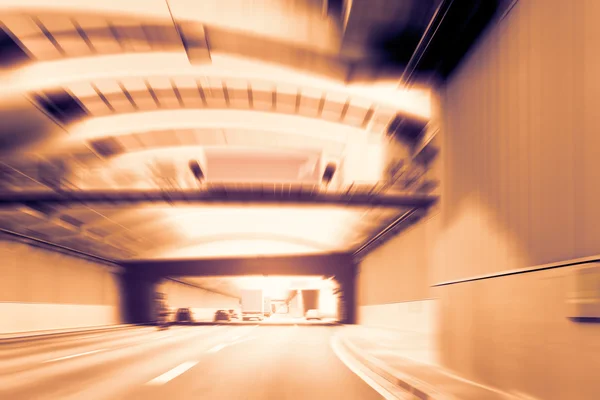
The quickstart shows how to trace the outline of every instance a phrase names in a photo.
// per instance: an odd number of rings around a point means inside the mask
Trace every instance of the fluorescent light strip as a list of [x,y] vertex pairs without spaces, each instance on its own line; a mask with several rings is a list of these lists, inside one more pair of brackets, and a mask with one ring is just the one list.
[[367,85],[348,85],[340,81],[324,78],[297,70],[246,58],[211,53],[212,63],[203,65],[190,65],[188,58],[184,52],[148,52],[86,57],[34,63],[16,70],[5,77],[0,95],[4,97],[34,91],[44,90],[104,79],[125,79],[129,77],[159,77],[203,79],[217,78],[267,82],[271,85],[297,86],[301,90],[333,92],[347,96],[356,96],[374,103],[389,107],[426,119],[430,117],[430,90],[397,90],[397,82],[378,82]]
[[156,17],[169,18],[168,9],[164,0],[106,0],[95,2],[76,0],[62,0],[58,1],[38,0],[0,0],[0,9],[3,12],[18,11],[23,12],[38,12],[43,11],[66,12],[91,12],[97,14],[107,13],[114,14],[133,14],[137,16]]
[[252,129],[272,132],[321,137],[325,136],[329,139],[346,142],[353,136],[359,136],[367,134],[364,130],[333,122],[295,115],[280,114],[247,110],[200,110],[180,109],[178,110],[163,110],[113,115],[104,117],[90,118],[72,125],[67,128],[70,133],[70,137],[64,140],[71,141],[77,141],[108,137],[121,136],[133,133],[178,129],[210,128],[223,129]]

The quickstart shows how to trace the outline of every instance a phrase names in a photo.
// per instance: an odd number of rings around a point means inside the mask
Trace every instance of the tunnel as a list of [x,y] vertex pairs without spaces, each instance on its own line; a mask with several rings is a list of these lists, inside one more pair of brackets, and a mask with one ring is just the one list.
[[597,132],[599,89],[600,1],[537,0],[132,0],[78,1],[0,0],[0,350],[0,399],[109,400],[139,398],[359,399],[400,398],[439,399],[596,400],[600,391],[598,347],[600,335],[600,137]]
[[[355,319],[354,295],[356,290],[355,275],[356,266],[351,256],[340,254],[323,256],[271,257],[200,260],[144,261],[121,263],[126,272],[122,276],[125,298],[125,307],[128,323],[149,323],[153,321],[154,297],[163,281],[174,281],[181,285],[206,289],[211,278],[218,278],[222,281],[257,276],[266,279],[278,277],[300,280],[304,277],[319,277],[334,281],[336,297],[341,305],[335,314],[335,319],[343,323],[353,323]],[[320,290],[307,288],[305,284],[293,288],[283,295],[288,302],[297,295],[300,304],[300,315],[305,315],[309,309],[319,309],[319,300]],[[239,303],[239,291],[230,292],[228,302],[224,297],[221,308],[236,307]],[[214,291],[213,297],[225,294]],[[198,286],[193,284],[199,282]]]

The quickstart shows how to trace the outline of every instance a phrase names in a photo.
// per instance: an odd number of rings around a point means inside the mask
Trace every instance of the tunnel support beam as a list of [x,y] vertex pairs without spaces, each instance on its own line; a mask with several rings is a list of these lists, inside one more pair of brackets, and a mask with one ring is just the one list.
[[152,296],[157,284],[161,279],[169,277],[200,276],[225,276],[256,275],[270,276],[285,275],[291,276],[300,275],[311,275],[332,276],[338,282],[340,290],[340,301],[343,311],[340,317],[342,323],[355,323],[355,310],[356,266],[351,254],[345,253],[338,254],[305,256],[239,258],[221,259],[141,261],[120,263],[126,271],[124,275],[128,314],[132,317],[128,320],[134,323],[148,322],[151,314]]
[[133,205],[157,203],[165,203],[173,205],[182,204],[231,204],[302,205],[306,206],[315,205],[349,206],[360,207],[389,207],[394,208],[417,207],[429,207],[438,199],[434,196],[424,195],[387,195],[363,193],[348,193],[344,192],[328,193],[299,186],[288,186],[280,185],[280,187],[260,187],[248,189],[226,188],[210,188],[203,190],[180,190],[176,191],[154,190],[135,190],[125,191],[121,190],[99,191],[46,191],[10,192],[0,193],[0,208],[7,208],[40,204],[49,204],[61,206],[78,205]]
[[356,274],[357,268],[355,263],[351,263],[348,269],[342,273],[337,274],[335,278],[339,285],[339,308],[338,312],[340,321],[345,324],[352,324],[356,323]]
[[119,264],[128,271],[157,279],[164,277],[203,276],[228,276],[251,275],[325,275],[330,276],[345,273],[352,266],[353,260],[352,255],[347,253],[324,255],[289,256],[275,257],[255,257],[212,259],[176,260],[160,260],[124,261]]
[[121,275],[121,288],[123,301],[122,303],[124,322],[132,324],[140,324],[153,323],[155,319],[154,311],[156,290],[160,281],[157,277],[128,271]]

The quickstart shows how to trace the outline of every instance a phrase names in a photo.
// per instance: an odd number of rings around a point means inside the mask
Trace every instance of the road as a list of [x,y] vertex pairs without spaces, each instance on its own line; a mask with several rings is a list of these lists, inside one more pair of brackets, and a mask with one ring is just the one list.
[[71,336],[0,345],[0,398],[14,400],[79,399],[91,400],[140,399],[311,399],[382,399],[380,395],[345,366],[331,349],[330,341],[337,327],[319,326],[222,326],[179,326],[163,331],[150,327],[138,327],[115,331],[83,333]]

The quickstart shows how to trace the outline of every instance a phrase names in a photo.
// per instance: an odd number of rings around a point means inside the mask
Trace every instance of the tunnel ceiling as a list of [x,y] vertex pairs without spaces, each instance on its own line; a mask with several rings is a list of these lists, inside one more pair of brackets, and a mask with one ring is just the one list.
[[[241,187],[281,196],[302,186],[306,204],[262,204],[257,198],[242,205],[223,201],[184,207],[167,202],[132,204],[45,203],[33,201],[0,209],[0,226],[4,232],[27,237],[111,260],[263,254],[277,248],[278,255],[352,251],[411,208],[400,204],[383,206],[376,198],[398,192],[363,158],[381,145],[388,131],[401,119],[413,134],[425,128],[430,116],[430,90],[422,87],[399,90],[399,79],[441,1],[355,0],[351,2],[315,0],[265,0],[249,3],[244,0],[107,0],[102,2],[18,0],[1,0],[0,5],[0,184],[2,195],[45,192],[206,191],[189,170],[190,160],[198,163],[208,184],[219,186],[222,193]],[[311,204],[312,194],[320,192],[371,197],[370,203],[357,206]],[[439,61],[447,60],[453,49],[438,44],[426,53],[427,65],[416,72],[430,74],[437,58],[435,49],[444,48]],[[337,167],[332,183],[325,188],[320,180],[328,163]],[[477,11],[462,22],[482,21]],[[456,11],[450,22],[461,23]]]
[[234,297],[241,298],[241,293],[242,289],[262,289],[265,296],[279,300],[285,300],[288,296],[290,291],[295,290],[316,290],[326,287],[328,282],[323,280],[321,276],[257,276],[234,277],[228,276],[214,276],[210,277],[177,277],[176,280],[200,287],[214,292]]

